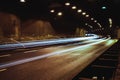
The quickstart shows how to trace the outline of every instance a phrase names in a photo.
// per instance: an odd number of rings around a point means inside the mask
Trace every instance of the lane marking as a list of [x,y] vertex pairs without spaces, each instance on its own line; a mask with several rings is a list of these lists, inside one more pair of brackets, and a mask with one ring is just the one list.
[[8,69],[0,69],[0,72],[6,71]]
[[7,54],[5,55],[1,55],[0,58],[4,57],[8,57],[12,55],[11,54]]
[[25,51],[24,53],[29,53],[39,51],[37,50],[33,50],[29,51]]

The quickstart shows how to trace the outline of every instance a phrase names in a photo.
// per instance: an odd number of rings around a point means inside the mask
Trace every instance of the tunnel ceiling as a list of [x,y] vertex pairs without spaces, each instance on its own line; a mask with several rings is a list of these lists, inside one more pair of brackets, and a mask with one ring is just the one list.
[[[110,17],[113,21],[113,25],[115,26],[119,26],[120,24],[119,19],[120,21],[120,0],[26,0],[26,2],[24,3],[22,3],[18,0],[1,0],[0,3],[0,11],[3,12],[7,12],[12,13],[18,16],[22,19],[36,18],[40,18],[39,17],[44,19],[45,18],[53,19],[57,19],[55,15],[51,15],[51,13],[49,12],[51,9],[55,9],[59,11],[63,11],[64,13],[64,15],[62,19],[58,19],[59,23],[58,21],[59,24],[60,20],[65,21],[60,23],[63,23],[61,24],[69,23],[73,23],[73,25],[76,24],[76,26],[80,24],[84,24],[86,22],[90,22],[88,23],[95,26],[93,23],[88,20],[83,18],[82,16],[79,16],[75,13],[76,12],[71,10],[64,5],[65,2],[69,2],[73,5],[77,6],[77,8],[80,8],[86,12],[92,17],[94,18],[101,23],[104,27],[108,26],[108,20]],[[102,7],[106,7],[106,9],[102,9]]]

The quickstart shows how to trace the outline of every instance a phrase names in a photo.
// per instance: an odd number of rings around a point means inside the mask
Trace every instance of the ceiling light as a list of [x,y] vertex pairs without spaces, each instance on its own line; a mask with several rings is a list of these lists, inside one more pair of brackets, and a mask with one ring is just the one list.
[[68,2],[64,4],[67,6],[69,6],[71,4]]
[[81,13],[83,11],[80,9],[76,11],[79,13]]
[[82,15],[86,15],[85,11],[84,13],[83,11]]
[[77,7],[76,6],[72,6],[72,9],[76,9]]
[[56,11],[54,10],[50,10],[51,13],[54,13]]
[[64,14],[62,12],[57,12],[59,13],[56,15],[61,16]]
[[24,0],[20,0],[20,2],[27,2]]
[[91,18],[91,20],[94,20],[94,18]]
[[86,15],[86,17],[89,17],[89,15]]

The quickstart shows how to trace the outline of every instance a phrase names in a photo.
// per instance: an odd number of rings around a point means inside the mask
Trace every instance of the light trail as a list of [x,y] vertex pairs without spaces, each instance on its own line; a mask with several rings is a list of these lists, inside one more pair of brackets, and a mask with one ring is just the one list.
[[[92,40],[82,42],[70,44],[64,45],[64,48],[65,47],[70,46],[74,46],[83,44],[87,44],[95,42],[101,40],[106,39],[104,38],[100,39]],[[30,50],[28,51],[23,52],[25,53],[37,52],[39,50]],[[59,46],[59,48],[62,47],[63,47],[63,46]]]
[[0,72],[6,71],[8,69],[0,69]]
[[29,53],[39,51],[37,50],[32,50],[28,51],[23,52],[25,53]]
[[20,60],[12,62],[10,62],[3,64],[0,65],[0,68],[4,68],[13,66],[25,63],[37,60],[49,57],[54,55],[61,54],[66,53],[64,52],[69,52],[69,51],[73,52],[78,49],[81,49],[86,47],[90,47],[90,46],[98,44],[106,41],[110,39],[109,38],[107,39],[100,40],[94,43],[92,43],[85,45],[75,47],[64,50],[56,51],[57,52],[52,52],[48,54],[43,55],[30,58]]
[[12,55],[11,54],[7,54],[5,55],[1,55],[0,58],[4,57],[8,57]]
[[[99,37],[97,36],[93,35],[95,36],[87,37],[73,38],[57,39],[53,39],[44,41],[40,41],[39,43],[39,41],[35,42],[29,42],[17,44],[10,44],[0,45],[0,50],[9,50],[13,49],[26,48],[34,47],[43,46],[51,45],[56,44],[67,43],[71,42],[80,41],[86,40],[95,39]],[[21,44],[22,44],[22,45],[21,46]],[[24,46],[23,47],[23,45],[24,45]]]

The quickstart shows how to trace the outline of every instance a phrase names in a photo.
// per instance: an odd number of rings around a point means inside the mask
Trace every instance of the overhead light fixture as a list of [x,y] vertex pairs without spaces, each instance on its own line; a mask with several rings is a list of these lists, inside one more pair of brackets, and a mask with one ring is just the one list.
[[109,18],[110,29],[112,26],[112,20],[113,19]]
[[61,16],[64,14],[62,12],[57,12],[59,13],[56,15]]
[[86,22],[85,25],[88,25]]
[[103,11],[104,10],[107,9],[106,6],[102,6]]
[[27,1],[23,0],[20,0],[20,2],[24,2],[23,3]]
[[91,20],[94,20],[94,18],[91,18]]
[[54,13],[56,11],[54,10],[50,10],[51,13]]
[[97,23],[100,28],[102,27],[100,23]]
[[86,15],[86,17],[89,17],[89,15]]
[[68,2],[66,2],[65,5],[68,6],[71,4]]
[[80,13],[83,11],[80,9],[78,9],[77,12]]
[[76,6],[72,6],[72,9],[76,9],[77,7]]
[[84,13],[83,11],[82,15],[86,15],[85,11]]
[[97,21],[98,20],[94,20],[95,24]]

